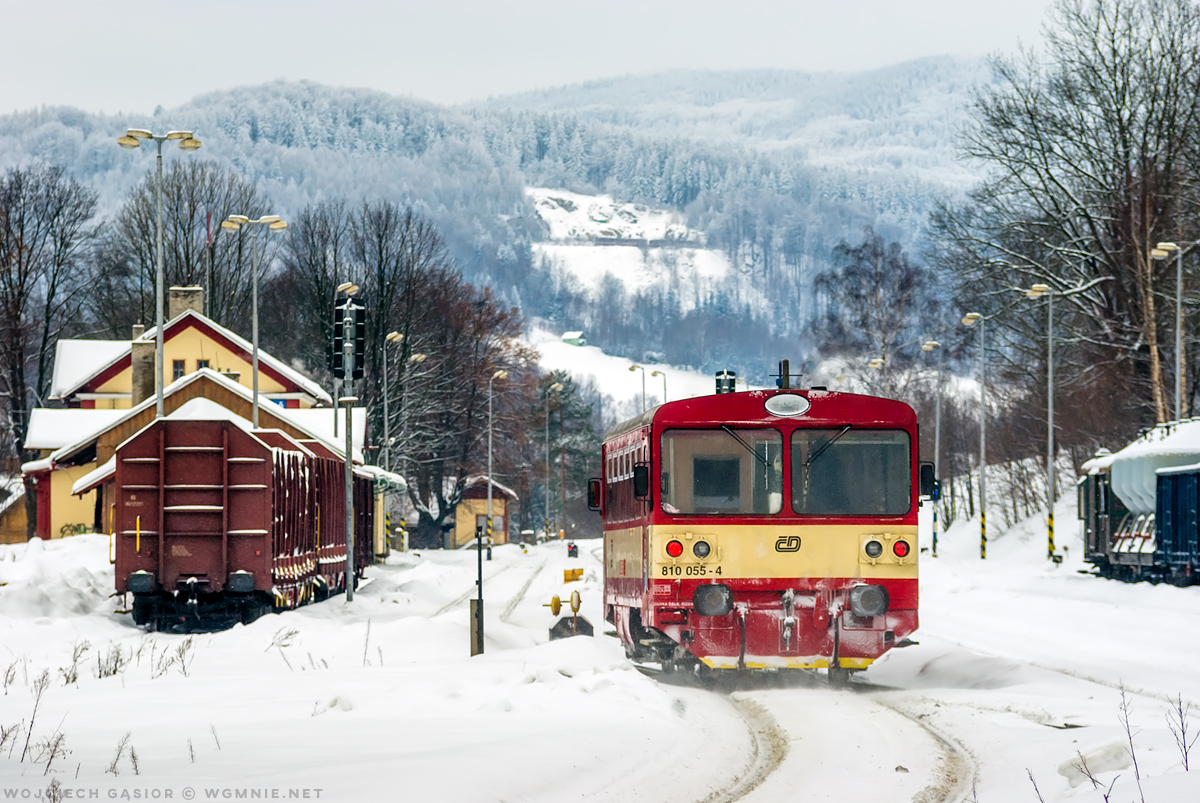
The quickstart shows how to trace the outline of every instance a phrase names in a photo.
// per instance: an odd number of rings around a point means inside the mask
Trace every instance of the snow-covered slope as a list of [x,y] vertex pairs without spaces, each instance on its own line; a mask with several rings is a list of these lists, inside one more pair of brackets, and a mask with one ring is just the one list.
[[526,194],[548,235],[543,241],[532,244],[533,253],[555,282],[565,282],[572,290],[612,303],[610,282],[615,281],[625,294],[672,294],[683,313],[695,308],[721,287],[730,288],[736,296],[751,300],[752,308],[763,305],[763,293],[741,281],[724,253],[706,247],[703,233],[688,228],[680,215],[670,210],[629,203],[618,203],[609,195],[588,195],[544,188],[528,188]]

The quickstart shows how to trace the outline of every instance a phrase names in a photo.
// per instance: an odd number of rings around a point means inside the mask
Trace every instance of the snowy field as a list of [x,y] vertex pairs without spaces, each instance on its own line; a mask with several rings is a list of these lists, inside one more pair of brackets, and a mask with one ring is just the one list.
[[[922,553],[922,624],[915,647],[894,651],[842,691],[809,677],[754,678],[708,690],[642,673],[629,664],[599,616],[600,542],[581,541],[579,559],[569,559],[561,541],[533,547],[502,546],[485,564],[486,654],[469,658],[467,602],[477,565],[473,551],[399,553],[368,571],[370,581],[348,605],[342,597],[221,633],[186,636],[141,632],[110,595],[113,579],[103,535],[0,547],[0,739],[0,800],[32,797],[56,778],[74,799],[95,794],[101,799],[222,799],[236,795],[342,801],[673,801],[909,800],[1048,801],[1101,801],[1115,779],[1111,800],[1175,803],[1200,799],[1200,774],[1185,773],[1167,718],[1176,695],[1199,704],[1200,589],[1114,583],[1082,575],[1071,505],[1065,501],[1057,513],[1069,556],[1061,567],[1045,562],[1042,524],[1032,520],[991,541],[987,561],[979,561],[976,523],[959,524],[940,538],[938,559]],[[578,589],[597,636],[548,642],[549,598]],[[1124,685],[1137,768],[1119,715]],[[563,584],[563,569],[584,568],[583,582]],[[1200,727],[1193,710],[1188,739]]]

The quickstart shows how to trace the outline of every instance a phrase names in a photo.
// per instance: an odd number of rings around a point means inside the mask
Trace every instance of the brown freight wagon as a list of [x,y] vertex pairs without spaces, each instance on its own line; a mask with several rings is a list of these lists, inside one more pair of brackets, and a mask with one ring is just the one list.
[[[120,446],[116,451],[115,552],[115,585],[118,593],[132,593],[134,623],[173,629],[214,629],[251,621],[269,610],[289,609],[345,590],[345,463],[314,452],[279,430],[248,431],[228,420],[163,420],[154,422]],[[373,480],[354,476],[355,567],[358,573],[373,560]]]

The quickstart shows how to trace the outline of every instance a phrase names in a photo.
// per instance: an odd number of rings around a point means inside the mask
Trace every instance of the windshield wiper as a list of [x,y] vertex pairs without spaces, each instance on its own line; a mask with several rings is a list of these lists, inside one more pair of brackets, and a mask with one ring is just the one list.
[[769,468],[766,458],[758,453],[752,446],[744,440],[730,427],[726,424],[722,424],[718,427],[727,433],[732,437],[748,451],[765,467]]
[[811,466],[826,450],[851,429],[852,425],[848,424],[845,427],[814,451],[805,462],[805,466]]

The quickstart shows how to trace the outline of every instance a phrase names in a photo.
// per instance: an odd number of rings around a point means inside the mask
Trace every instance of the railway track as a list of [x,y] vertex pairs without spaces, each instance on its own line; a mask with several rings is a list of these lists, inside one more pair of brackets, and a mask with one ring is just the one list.
[[[501,621],[507,622],[527,593],[532,584],[547,563],[543,560],[530,572],[529,576],[515,594],[509,600],[500,616]],[[470,599],[477,595],[477,585],[473,583],[463,593],[444,605],[435,612],[433,616],[439,616],[464,604]],[[510,564],[501,567],[484,578],[485,589],[499,577],[515,567]]]
[[[871,695],[897,689],[858,680],[832,690],[817,673],[753,673],[701,679],[687,675],[664,674],[650,667],[638,666],[639,671],[664,682],[722,696],[744,721],[751,755],[732,783],[701,798],[696,803],[770,803],[785,787],[809,800],[839,800],[855,796],[847,786],[863,768],[861,756],[885,753],[890,734],[908,729],[905,753],[889,760],[897,763],[872,777],[886,776],[889,769],[909,789],[888,799],[910,799],[926,803],[961,803],[970,799],[978,768],[974,755],[959,742],[918,715]],[[887,726],[878,730],[880,745],[863,741],[873,732],[841,723],[832,729],[819,724],[822,717],[841,720],[847,713],[855,723],[884,719]],[[877,779],[861,782],[863,796],[869,795]],[[814,758],[814,745],[825,753]],[[824,765],[814,773],[814,763]]]

